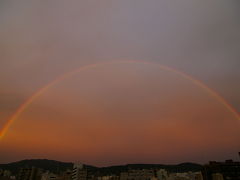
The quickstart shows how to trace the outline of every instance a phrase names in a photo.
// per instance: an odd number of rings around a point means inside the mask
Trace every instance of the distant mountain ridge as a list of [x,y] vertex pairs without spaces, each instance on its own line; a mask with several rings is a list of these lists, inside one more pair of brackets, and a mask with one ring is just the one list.
[[[103,167],[97,167],[88,165],[84,165],[89,171],[95,174],[100,175],[106,175],[115,174],[119,175],[122,172],[124,172],[130,169],[165,169],[169,171],[170,172],[176,172],[197,171],[201,171],[203,166],[199,164],[193,163],[180,163],[182,164],[174,165],[152,164],[131,164],[115,166]],[[72,169],[73,165],[73,163],[69,162],[62,162],[53,160],[43,159],[31,159],[27,160],[24,160],[16,162],[14,162],[6,164],[0,164],[0,169],[9,170],[14,174],[17,174],[20,168],[29,167],[37,167],[47,171],[47,170],[54,173],[58,173],[64,171],[68,169]]]
[[44,170],[48,170],[52,172],[56,173],[59,171],[63,171],[69,169],[70,169],[73,167],[73,163],[69,162],[69,163],[52,160],[44,159],[25,159],[27,160],[23,160],[15,162],[4,164],[0,164],[0,168],[3,169],[9,170],[15,174],[17,173],[20,168],[31,167],[36,167],[40,168]]

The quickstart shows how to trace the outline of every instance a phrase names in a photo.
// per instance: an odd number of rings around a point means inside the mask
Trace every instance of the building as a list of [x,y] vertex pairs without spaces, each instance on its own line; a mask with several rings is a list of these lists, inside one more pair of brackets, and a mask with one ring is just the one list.
[[161,169],[156,172],[158,180],[167,180],[168,176],[168,172],[164,169]]
[[21,168],[17,176],[17,180],[41,180],[42,171],[38,168],[33,167],[31,168]]
[[240,162],[235,162],[231,160],[227,160],[224,162],[218,162],[212,161],[208,163],[210,164],[205,165],[203,171],[204,180],[219,180],[222,178],[225,180],[240,180]]
[[59,179],[58,175],[51,173],[47,171],[48,172],[43,173],[41,177],[41,180],[59,180]]
[[127,172],[122,172],[120,175],[120,180],[151,180],[154,176],[155,178],[154,170],[151,170],[143,169],[141,170],[130,170]]
[[220,173],[216,173],[212,174],[212,180],[224,180],[223,175]]
[[62,176],[62,180],[72,180],[72,171],[70,170],[65,170],[67,171],[63,172]]
[[197,172],[193,173],[195,174],[195,180],[203,180],[203,177],[202,172]]
[[188,171],[190,172],[176,173],[170,173],[168,177],[167,176],[167,180],[203,180],[203,177],[201,172],[194,172]]
[[99,180],[119,180],[119,176],[113,175],[109,175],[107,176],[103,176],[96,178]]
[[80,163],[75,163],[73,167],[72,174],[72,180],[87,180],[88,178],[87,170],[85,167],[84,169],[84,165]]

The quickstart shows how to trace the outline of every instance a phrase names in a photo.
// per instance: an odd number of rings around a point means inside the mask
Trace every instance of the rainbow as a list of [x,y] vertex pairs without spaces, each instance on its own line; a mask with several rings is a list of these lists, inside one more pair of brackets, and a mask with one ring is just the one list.
[[77,69],[70,72],[64,74],[58,77],[54,80],[49,83],[45,86],[41,88],[31,96],[22,104],[19,107],[8,120],[0,131],[0,140],[4,137],[13,123],[17,120],[20,115],[27,107],[31,105],[31,103],[45,92],[51,87],[60,82],[71,77],[80,72],[83,71],[90,69],[95,68],[101,65],[122,64],[139,64],[154,65],[160,68],[160,69],[174,73],[179,76],[185,79],[190,81],[197,86],[203,89],[210,95],[216,99],[220,103],[230,112],[240,121],[240,117],[237,111],[222,97],[216,92],[200,81],[196,79],[185,73],[173,68],[167,66],[152,62],[141,61],[131,60],[125,60],[123,61],[117,61],[105,62],[87,65],[81,67]]

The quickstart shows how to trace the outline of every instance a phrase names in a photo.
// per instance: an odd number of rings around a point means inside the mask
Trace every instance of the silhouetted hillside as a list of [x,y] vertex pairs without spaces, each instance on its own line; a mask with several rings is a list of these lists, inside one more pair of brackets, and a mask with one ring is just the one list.
[[[177,172],[196,171],[200,171],[202,168],[202,166],[198,164],[192,163],[183,163],[181,164],[177,165],[173,165],[151,164],[133,164],[121,165],[117,166],[103,167],[99,168],[94,166],[84,165],[90,172],[99,175],[106,175],[115,174],[119,175],[121,172],[125,172],[129,170],[130,169],[165,169],[169,171],[170,172]],[[10,170],[14,175],[18,172],[20,168],[25,167],[37,167],[47,171],[47,170],[51,172],[58,173],[62,171],[64,171],[68,169],[72,169],[73,165],[73,163],[60,162],[58,161],[43,159],[33,159],[31,160],[24,160],[7,164],[0,164],[0,168],[3,169]]]
[[34,159],[32,160],[24,160],[7,164],[0,164],[0,168],[9,170],[13,173],[16,174],[20,168],[31,167],[36,167],[40,168],[44,170],[49,170],[49,171],[57,173],[57,172],[69,169],[72,169],[73,163],[68,163],[51,160],[43,159]]

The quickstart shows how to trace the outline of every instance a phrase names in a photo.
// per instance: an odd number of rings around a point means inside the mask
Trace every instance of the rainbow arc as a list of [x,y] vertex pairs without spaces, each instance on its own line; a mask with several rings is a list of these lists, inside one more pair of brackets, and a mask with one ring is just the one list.
[[19,107],[8,120],[0,131],[0,140],[5,136],[9,129],[12,125],[18,118],[21,114],[24,111],[29,107],[34,100],[35,100],[50,88],[55,85],[62,81],[71,77],[83,71],[85,71],[91,69],[96,68],[101,65],[101,66],[115,64],[137,64],[154,65],[160,68],[160,69],[174,73],[179,76],[185,79],[190,81],[197,86],[203,89],[220,103],[230,112],[240,121],[240,117],[237,111],[222,97],[216,92],[200,81],[185,73],[173,68],[163,65],[157,63],[144,61],[129,60],[125,60],[123,61],[117,61],[105,62],[87,65],[81,67],[77,69],[70,72],[64,74],[58,77],[54,80],[48,83],[48,84],[41,88],[31,96],[22,104]]

